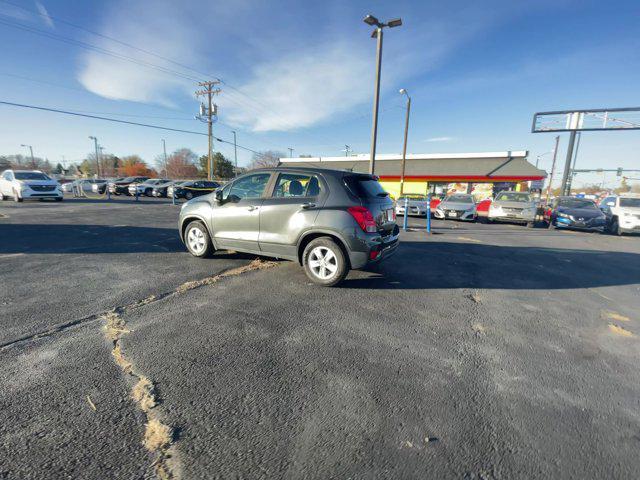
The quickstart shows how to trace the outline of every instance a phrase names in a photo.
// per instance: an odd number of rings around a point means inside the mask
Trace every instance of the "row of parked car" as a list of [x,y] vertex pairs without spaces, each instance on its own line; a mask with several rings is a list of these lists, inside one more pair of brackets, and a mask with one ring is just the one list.
[[[467,221],[501,222],[518,223],[533,227],[542,220],[549,228],[568,228],[603,232],[608,231],[620,236],[625,233],[640,232],[640,195],[629,194],[613,195],[605,198],[598,204],[593,200],[568,196],[556,197],[546,206],[527,192],[504,191],[497,194],[495,198],[476,202],[473,195],[458,193],[441,198],[432,198],[430,208],[433,217],[440,219],[449,219]],[[397,215],[413,215],[426,216],[428,211],[428,200],[425,195],[410,194],[398,197],[395,208]]]
[[68,193],[81,189],[85,192],[91,192],[104,195],[107,191],[112,195],[145,196],[163,198],[182,198],[189,199],[215,191],[221,184],[217,182],[202,180],[173,180],[165,178],[152,178],[140,176],[111,179],[80,179],[62,184],[61,190]]

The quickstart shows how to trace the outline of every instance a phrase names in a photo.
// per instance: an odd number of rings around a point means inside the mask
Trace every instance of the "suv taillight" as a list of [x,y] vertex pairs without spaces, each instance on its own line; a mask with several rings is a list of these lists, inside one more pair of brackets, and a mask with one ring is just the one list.
[[349,207],[348,211],[353,217],[364,232],[375,233],[377,230],[376,224],[372,214],[366,207],[356,206],[358,207]]

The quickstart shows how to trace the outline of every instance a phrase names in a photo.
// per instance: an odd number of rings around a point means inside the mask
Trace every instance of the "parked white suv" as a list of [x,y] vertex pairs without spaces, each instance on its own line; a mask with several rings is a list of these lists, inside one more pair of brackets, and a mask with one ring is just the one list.
[[640,195],[634,194],[623,194],[618,196],[612,196],[604,198],[600,204],[600,208],[607,217],[609,231],[614,234],[621,235],[625,233],[640,232]]
[[34,199],[53,198],[57,201],[63,201],[63,193],[58,182],[52,179],[41,171],[33,170],[6,170],[0,176],[0,200],[4,200],[11,196],[15,202],[21,202],[25,199]]

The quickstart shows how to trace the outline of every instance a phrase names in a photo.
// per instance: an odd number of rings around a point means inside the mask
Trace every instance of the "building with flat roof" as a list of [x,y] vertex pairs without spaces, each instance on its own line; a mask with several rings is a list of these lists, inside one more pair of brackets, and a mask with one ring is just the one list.
[[[537,168],[527,161],[528,151],[517,151],[439,154],[407,154],[406,159],[404,193],[417,193],[424,194],[428,192],[440,194],[464,190],[470,193],[490,192],[486,195],[507,189],[519,190],[533,186],[539,188],[546,177],[546,172]],[[341,169],[366,174],[369,170],[369,154],[360,154],[350,156],[337,157],[281,158],[280,163],[284,166],[312,166],[333,169]],[[400,185],[402,156],[398,154],[382,154],[376,156],[375,172],[386,190],[395,198],[400,195]]]

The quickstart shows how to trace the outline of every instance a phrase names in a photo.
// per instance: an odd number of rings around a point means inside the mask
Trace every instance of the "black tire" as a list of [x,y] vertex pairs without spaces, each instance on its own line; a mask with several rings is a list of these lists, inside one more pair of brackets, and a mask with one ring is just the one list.
[[527,228],[535,228],[536,225],[535,222],[527,222],[526,225]]
[[62,202],[63,201],[63,197],[58,197],[54,199],[58,202]]
[[193,197],[193,193],[189,191],[187,193],[186,191],[185,197],[187,200],[191,200]]
[[623,235],[623,232],[619,225],[618,217],[614,217],[611,224],[610,229],[610,233],[614,235],[621,236]]
[[[185,230],[184,237],[184,242],[189,252],[194,256],[200,258],[208,258],[215,252],[210,236],[206,227],[201,221],[191,221]],[[201,248],[195,246],[201,243],[203,244]],[[194,241],[198,238],[198,242]]]
[[15,190],[14,193],[13,198],[14,202],[19,203],[23,202],[23,198],[19,197],[18,193]]
[[[336,285],[343,281],[349,271],[349,266],[345,254],[337,243],[329,237],[320,237],[311,241],[305,248],[303,254],[303,267],[308,278],[314,283],[322,286],[331,287]],[[324,250],[325,252],[324,256],[321,261],[326,261],[330,265],[335,265],[336,269],[330,276],[323,278],[321,271],[331,270],[322,267],[318,267],[318,271],[313,270],[315,267],[310,265],[310,262],[319,261],[311,256],[315,256]],[[327,252],[331,253],[330,257]]]

